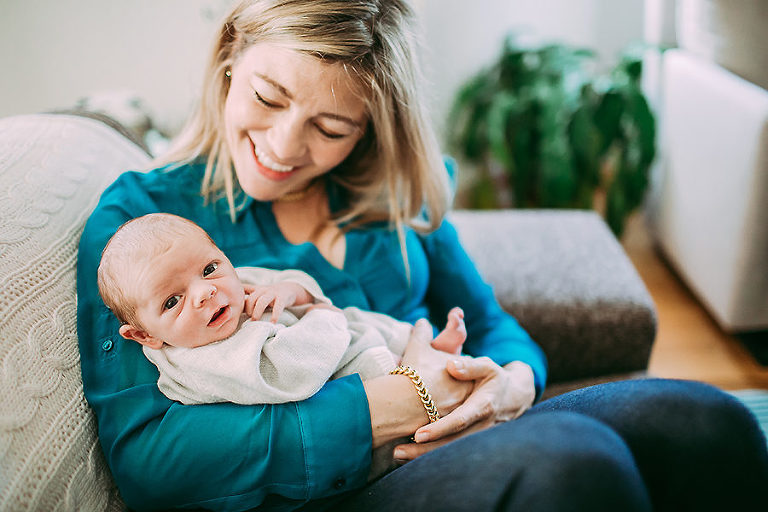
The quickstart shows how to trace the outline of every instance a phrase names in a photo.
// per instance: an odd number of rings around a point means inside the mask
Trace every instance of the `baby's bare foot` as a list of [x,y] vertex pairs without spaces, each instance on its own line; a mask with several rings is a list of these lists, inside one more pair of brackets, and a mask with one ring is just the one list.
[[464,312],[460,307],[454,307],[448,314],[446,326],[431,343],[432,347],[439,350],[454,354],[459,354],[467,336],[466,327],[464,321]]

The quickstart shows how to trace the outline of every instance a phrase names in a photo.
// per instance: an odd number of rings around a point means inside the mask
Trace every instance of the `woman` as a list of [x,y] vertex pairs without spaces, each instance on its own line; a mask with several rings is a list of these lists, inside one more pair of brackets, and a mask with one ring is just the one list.
[[[705,385],[664,381],[643,381],[600,386],[541,403],[526,413],[545,386],[546,364],[542,352],[514,320],[502,311],[461,247],[452,226],[442,219],[450,201],[447,174],[426,118],[413,38],[412,12],[404,0],[250,0],[237,5],[221,27],[206,72],[201,104],[158,170],[147,173],[126,173],[105,191],[82,236],[78,264],[78,326],[85,393],[98,418],[100,441],[124,499],[133,508],[281,509],[387,510],[401,505],[416,510],[616,510],[685,509],[753,501],[767,473],[763,439],[749,413],[723,394]],[[467,356],[460,359],[430,349],[424,328],[416,328],[403,361],[421,374],[442,418],[432,423],[408,375],[391,375],[362,382],[355,375],[329,382],[314,396],[302,402],[263,406],[220,404],[186,406],[167,400],[156,388],[157,372],[133,344],[120,343],[115,321],[98,298],[96,272],[100,251],[123,221],[154,211],[166,211],[191,219],[206,229],[234,264],[301,269],[313,275],[338,307],[359,306],[413,322],[422,317],[441,319],[452,306],[463,307],[468,331]],[[409,435],[417,442],[397,446],[394,456],[408,463],[375,482],[367,483],[372,449]]]

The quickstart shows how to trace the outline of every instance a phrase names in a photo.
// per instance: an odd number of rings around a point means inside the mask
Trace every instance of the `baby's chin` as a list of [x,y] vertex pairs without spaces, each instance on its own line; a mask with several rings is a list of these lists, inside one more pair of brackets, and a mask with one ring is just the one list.
[[235,324],[233,328],[229,328],[225,331],[217,332],[217,336],[213,337],[208,341],[204,344],[210,344],[219,342],[224,340],[232,336],[237,330],[237,324]]

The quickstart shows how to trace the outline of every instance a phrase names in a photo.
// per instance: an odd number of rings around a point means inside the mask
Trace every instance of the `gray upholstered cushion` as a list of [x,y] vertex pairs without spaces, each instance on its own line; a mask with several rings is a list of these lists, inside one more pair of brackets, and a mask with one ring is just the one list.
[[451,216],[466,249],[487,281],[491,283],[502,306],[516,317],[546,352],[550,367],[550,382],[556,382],[637,371],[646,368],[656,329],[655,308],[646,288],[621,246],[600,217],[592,211],[553,210],[505,210],[501,211],[455,211]]

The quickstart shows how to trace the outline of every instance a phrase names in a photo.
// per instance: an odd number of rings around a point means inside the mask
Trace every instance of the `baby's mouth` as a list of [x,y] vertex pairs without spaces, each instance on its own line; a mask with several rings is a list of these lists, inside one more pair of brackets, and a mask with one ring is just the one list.
[[228,306],[224,306],[215,312],[208,324],[210,326],[216,322],[226,311],[228,308]]

